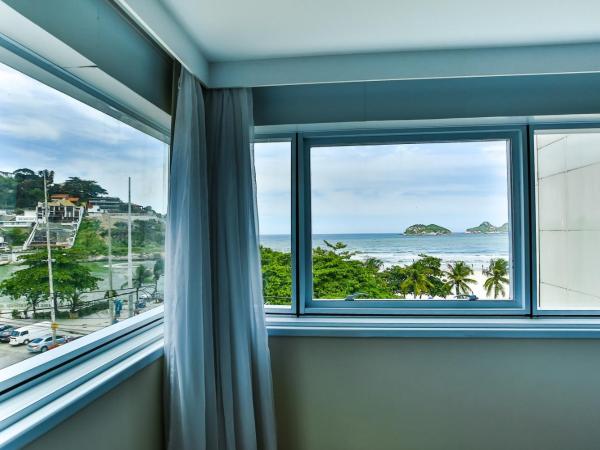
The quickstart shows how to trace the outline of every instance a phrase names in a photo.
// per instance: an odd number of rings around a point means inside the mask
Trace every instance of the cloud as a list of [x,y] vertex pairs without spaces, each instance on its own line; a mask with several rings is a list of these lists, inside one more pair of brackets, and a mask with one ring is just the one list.
[[[413,223],[437,223],[459,232],[487,220],[499,225],[508,220],[507,144],[503,141],[482,141],[478,142],[328,147],[312,148],[311,153],[312,232],[322,233],[400,232]],[[289,228],[290,202],[289,145],[256,144],[257,183],[259,187],[259,217],[261,221],[261,232],[286,233]]]
[[16,71],[0,64],[0,150],[0,170],[10,171],[25,167],[35,170],[50,169],[55,170],[55,180],[59,183],[72,176],[95,180],[112,195],[127,199],[127,177],[132,176],[132,202],[144,205],[150,205],[159,212],[166,212],[166,168],[168,149],[165,144],[97,110]]

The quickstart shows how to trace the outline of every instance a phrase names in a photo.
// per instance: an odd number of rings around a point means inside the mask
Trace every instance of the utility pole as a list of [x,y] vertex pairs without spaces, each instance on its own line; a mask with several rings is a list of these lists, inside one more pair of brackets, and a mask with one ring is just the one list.
[[128,284],[129,292],[128,301],[129,317],[133,316],[134,309],[132,292],[133,286],[133,280],[132,257],[132,229],[131,206],[131,177],[128,177]]
[[49,218],[49,211],[47,189],[46,171],[44,169],[44,201],[46,229],[46,239],[49,286],[49,298],[51,305],[51,318],[52,340],[53,347],[56,343],[56,328],[57,328],[55,311],[56,307],[54,295],[53,275],[52,266],[52,258],[50,241]]
[[111,231],[112,225],[110,212],[107,213],[108,239],[108,262],[109,274],[108,272],[109,290],[108,303],[110,319],[110,324],[113,324],[115,319],[115,315],[113,303],[113,283],[112,260],[112,236]]

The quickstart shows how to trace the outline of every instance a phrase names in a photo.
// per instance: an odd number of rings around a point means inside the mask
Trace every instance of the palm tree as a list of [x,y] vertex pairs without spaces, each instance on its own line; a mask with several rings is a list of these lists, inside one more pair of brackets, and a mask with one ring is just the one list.
[[157,292],[157,288],[158,282],[160,278],[164,273],[164,261],[162,257],[160,257],[160,258],[156,260],[153,269],[154,291],[154,295],[156,299]]
[[490,296],[493,290],[495,300],[500,295],[504,297],[506,294],[505,285],[509,283],[508,274],[508,261],[502,258],[490,260],[489,267],[483,272],[487,277],[484,283],[484,287],[488,296]]
[[423,294],[427,294],[433,286],[428,276],[428,272],[420,267],[418,266],[412,265],[405,268],[405,279],[401,284],[401,289],[404,294],[409,293],[413,293],[415,298],[418,296],[419,300]]
[[[136,292],[136,305],[139,301],[139,290],[143,287],[144,283],[152,279],[152,272],[148,269],[141,263],[136,269],[133,275],[132,282],[134,288]],[[127,285],[125,283],[123,286]]]
[[453,264],[447,264],[448,269],[445,274],[449,281],[449,283],[455,290],[455,295],[458,296],[462,293],[463,294],[471,293],[472,289],[468,286],[477,282],[473,279],[468,277],[473,274],[473,270],[463,261],[458,261]]

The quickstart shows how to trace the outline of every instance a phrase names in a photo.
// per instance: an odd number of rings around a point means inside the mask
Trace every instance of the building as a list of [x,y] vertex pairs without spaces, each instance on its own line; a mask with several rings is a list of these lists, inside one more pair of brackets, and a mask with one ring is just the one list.
[[[79,206],[68,200],[61,199],[59,200],[53,200],[48,203],[49,212],[48,217],[48,221],[55,223],[71,223],[78,222],[84,211],[84,208]],[[37,218],[38,222],[45,222],[46,213],[44,202],[38,202],[37,211]]]
[[76,196],[73,196],[69,194],[61,193],[57,193],[59,194],[51,194],[50,196],[51,200],[66,200],[71,202],[75,204],[78,204],[80,199]]
[[92,212],[98,212],[102,213],[106,212],[113,213],[123,212],[122,208],[124,203],[117,197],[111,197],[107,196],[105,197],[99,197],[91,199],[88,203],[88,209]]

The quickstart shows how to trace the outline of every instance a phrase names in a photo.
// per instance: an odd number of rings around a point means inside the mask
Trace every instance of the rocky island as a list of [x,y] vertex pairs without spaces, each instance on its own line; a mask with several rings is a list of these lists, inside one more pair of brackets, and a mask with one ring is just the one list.
[[466,233],[480,234],[499,233],[504,233],[508,232],[509,225],[506,223],[498,227],[494,226],[490,222],[484,221],[478,226],[466,229]]
[[441,226],[434,224],[425,225],[423,224],[415,224],[410,226],[405,230],[404,235],[444,235],[451,234],[450,230]]

